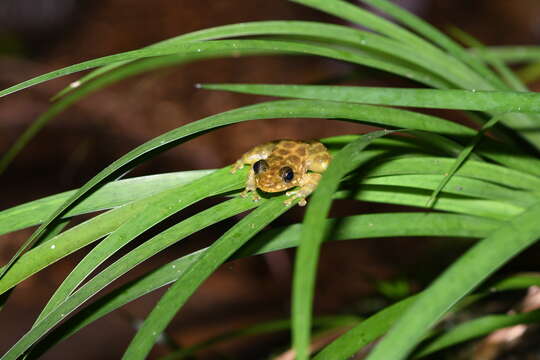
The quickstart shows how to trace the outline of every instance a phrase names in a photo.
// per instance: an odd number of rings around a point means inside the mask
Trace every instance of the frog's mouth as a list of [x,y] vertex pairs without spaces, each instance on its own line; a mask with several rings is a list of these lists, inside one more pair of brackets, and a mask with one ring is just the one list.
[[296,185],[289,183],[285,183],[278,177],[278,181],[274,181],[273,177],[262,176],[256,179],[256,183],[258,188],[265,192],[273,193],[278,192],[282,192]]

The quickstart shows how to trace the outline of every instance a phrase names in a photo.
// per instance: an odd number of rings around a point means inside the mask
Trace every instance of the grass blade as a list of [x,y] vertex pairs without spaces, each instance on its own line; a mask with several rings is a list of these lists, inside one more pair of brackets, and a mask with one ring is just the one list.
[[387,332],[389,328],[393,325],[395,321],[405,310],[409,308],[416,298],[416,296],[412,296],[406,299],[389,306],[362,322],[358,325],[335,340],[314,357],[314,360],[330,360],[347,359],[354,355],[358,350],[372,342]]
[[[540,199],[540,194],[523,191],[512,190],[492,183],[481,181],[475,179],[456,176],[451,178],[445,187],[443,192],[450,195],[456,195],[462,197],[467,197],[485,199],[507,202],[522,207],[530,206]],[[443,179],[447,177],[443,175],[396,175],[367,178],[363,178],[358,184],[361,190],[364,185],[374,185],[404,187],[417,189],[430,190],[436,189]],[[428,203],[426,207],[430,207]]]
[[112,232],[128,219],[136,214],[141,209],[131,203],[121,207],[99,215],[85,222],[63,232],[47,241],[42,243],[26,253],[15,263],[0,281],[0,293],[4,293],[25,279],[66,256]]
[[391,16],[448,51],[452,56],[471,67],[482,76],[489,80],[492,85],[499,89],[506,89],[507,87],[486,65],[473,56],[450,38],[427,22],[417,16],[386,0],[362,0],[362,2],[368,4],[381,11]]
[[[538,193],[540,188],[540,178],[526,173],[501,166],[484,162],[468,161],[456,171],[456,175],[478,179],[488,182],[496,183],[510,188],[523,189]],[[391,159],[371,165],[367,171],[370,176],[377,176],[407,174],[434,174],[438,175],[443,174],[453,164],[454,159],[438,157],[429,157],[408,157]]]
[[476,72],[472,70],[459,61],[449,56],[428,42],[404,28],[381,17],[375,15],[359,7],[340,0],[324,1],[326,0],[293,0],[291,1],[312,7],[368,28],[376,32],[378,32],[409,46],[414,48],[417,52],[429,57],[432,63],[442,66],[446,65],[448,69],[457,70],[454,75],[465,80],[468,76],[468,80],[460,81],[463,87],[471,89],[477,89],[490,90],[494,88],[482,77]]
[[[164,174],[145,176],[116,181],[108,183],[66,212],[64,216],[68,217],[117,207],[128,203],[180,185],[186,184],[210,173],[215,170],[194,170]],[[49,216],[77,191],[73,190],[43,198],[0,211],[0,234],[4,234],[38,224]]]
[[[470,216],[439,213],[388,213],[386,214],[368,214],[337,219],[327,219],[325,223],[328,229],[336,229],[332,234],[332,240],[345,240],[376,237],[409,236],[447,236],[480,238],[486,236],[499,225],[498,221]],[[36,352],[41,353],[59,341],[75,333],[83,327],[127,303],[154,290],[177,280],[206,250],[202,250],[180,258],[122,286],[91,304],[36,344]],[[302,225],[298,224],[283,228],[279,228],[259,234],[245,246],[235,253],[233,258],[246,257],[297,246],[299,242]],[[71,296],[69,300],[61,304],[50,315],[62,319],[61,314],[68,314],[75,308],[96,292],[99,288],[113,279],[112,274],[130,265],[121,260],[91,280]],[[140,255],[148,254],[148,249],[156,250],[175,241],[178,235],[172,228],[161,235],[140,246]],[[521,282],[509,287],[513,289],[529,286],[530,282]],[[125,259],[130,262],[139,257],[135,255]],[[244,199],[236,199],[230,201],[241,201]],[[225,209],[226,214],[232,210]],[[177,228],[181,229],[179,223]]]
[[[181,143],[194,135],[210,129],[243,121],[268,118],[308,117],[319,118],[334,118],[360,121],[379,122],[386,125],[444,133],[452,133],[463,134],[465,127],[433,117],[400,110],[353,104],[343,104],[330,102],[289,100],[271,102],[240,108],[205,118],[168,132],[134,149],[114,162],[95,176],[54,212],[52,216],[42,224],[20,248],[0,273],[0,279],[27,248],[31,248],[36,241],[38,241],[49,224],[58,218],[77,201],[83,198],[106,180],[119,175],[130,167],[134,166],[151,154],[155,155]],[[426,122],[429,118],[431,122]]]
[[312,196],[304,218],[300,244],[296,257],[294,271],[292,309],[293,331],[293,347],[296,353],[296,359],[307,359],[310,335],[312,304],[314,293],[315,276],[320,246],[325,237],[323,220],[327,216],[331,203],[332,194],[336,191],[341,178],[361,164],[365,160],[362,152],[374,139],[388,134],[388,131],[377,131],[361,137],[357,140],[350,143],[335,155],[327,170],[322,176],[319,186]]
[[[487,111],[494,113],[506,113],[514,111],[524,111],[539,112],[540,108],[536,103],[540,98],[537,93],[481,91],[384,88],[337,86],[286,85],[251,84],[202,84],[203,88],[253,94],[284,97],[338,101],[349,103],[366,103],[397,106],[406,106]],[[501,152],[506,145],[485,138],[484,145],[480,149],[483,155],[511,167],[540,175],[540,161],[522,153],[518,149],[511,147]],[[497,122],[486,124],[486,129],[501,121],[508,125],[514,125],[519,122],[519,126],[527,128],[523,132],[523,136],[532,141],[540,140],[539,123],[538,118],[530,118],[516,114],[506,114],[497,116]],[[464,127],[464,131],[470,134],[477,134],[474,130]],[[504,152],[516,155],[509,157]],[[505,104],[505,98],[511,102]]]
[[75,268],[62,283],[42,311],[36,322],[40,321],[48,312],[66,299],[98,266],[124,246],[148,229],[177,212],[200,200],[220,193],[238,189],[242,183],[240,176],[234,176],[229,173],[229,169],[225,168],[185,185],[174,188],[145,199],[142,202],[140,212],[129,219],[96,246],[79,262]]
[[[340,44],[366,50],[374,50],[378,53],[389,55],[388,61],[393,62],[395,57],[417,65],[412,71],[427,70],[427,74],[434,73],[447,80],[447,84],[456,82],[460,77],[461,73],[454,74],[449,72],[453,68],[445,64],[441,64],[415,51],[411,51],[410,47],[399,42],[373,33],[339,25],[304,21],[257,21],[221,26],[197,31],[179,36],[152,45],[148,48],[169,47],[187,41],[204,41],[234,37],[280,35],[285,41],[291,35],[296,41],[303,36],[307,40],[302,42],[327,41],[326,47],[332,44]],[[129,63],[123,62],[104,66],[83,77],[76,82],[77,86],[82,85],[107,72]],[[56,96],[62,96],[77,87],[68,86]],[[471,79],[461,79],[459,83],[467,82]],[[440,85],[446,87],[444,82],[439,82]],[[371,51],[365,55],[373,55]]]
[[[361,56],[354,52],[343,50],[335,50],[328,47],[304,44],[296,42],[261,40],[221,40],[217,41],[195,42],[183,42],[172,45],[140,49],[103,57],[87,61],[44,74],[0,91],[0,97],[4,96],[47,81],[77,72],[110,64],[126,61],[130,61],[152,57],[179,54],[195,54],[205,52],[226,51],[232,49],[258,51],[272,51],[276,53],[288,53],[307,54],[327,57],[376,68],[405,76],[413,70],[409,68],[386,64],[380,61]],[[420,76],[417,80],[422,82],[428,79],[424,76]]]
[[204,84],[200,86],[205,89],[229,91],[252,94],[307,99],[315,99],[331,101],[353,102],[369,104],[429,108],[500,112],[531,112],[540,113],[540,94],[532,92],[504,91],[478,91],[451,89],[420,89],[377,87],[304,85],[240,84]]
[[[142,261],[174,243],[199,230],[216,222],[234,215],[255,206],[251,200],[243,199],[235,199],[226,203],[220,204],[214,208],[208,209],[193,216],[165,231],[127,254],[89,281],[70,296],[56,306],[49,306],[50,311],[43,315],[39,321],[3,356],[6,358],[17,358],[42,337],[53,327],[63,320],[68,315],[110,283]],[[179,264],[177,271],[171,270],[177,268],[174,264],[166,269],[169,274],[178,274],[186,267]],[[145,292],[149,288],[143,287],[137,290]]]
[[211,246],[204,254],[199,257],[198,261],[188,268],[185,272],[171,287],[159,301],[144,322],[124,354],[123,359],[145,359],[159,336],[181,307],[204,280],[219,266],[254,235],[289,208],[283,204],[282,197],[264,203],[247,216],[241,220]]
[[470,49],[471,53],[478,57],[487,56],[492,59],[495,58],[508,63],[535,62],[540,60],[540,46],[498,46],[496,47],[488,47],[483,51],[480,52],[476,49]]
[[414,358],[420,358],[454,345],[482,336],[489,334],[499,329],[521,324],[534,324],[540,322],[540,310],[536,310],[530,312],[507,315],[489,315],[460,324],[441,335],[424,347],[416,354]]
[[540,224],[537,220],[540,216],[540,202],[529,208],[521,214],[512,218],[505,222],[489,236],[474,246],[461,257],[447,270],[427,289],[422,293],[411,307],[402,315],[398,321],[369,356],[368,360],[404,359],[413,349],[428,329],[441,318],[448,309],[497,269],[518,253],[536,241],[540,235]]
[[[396,303],[381,310],[356,326],[352,329],[335,340],[314,357],[314,360],[331,360],[348,359],[361,349],[386,333],[396,320],[416,299],[419,295],[415,295]],[[530,276],[512,276],[490,287],[489,291],[485,293],[474,294],[469,297],[478,299],[487,294],[493,294],[493,292],[497,292],[513,290],[522,290],[539,283],[538,277]],[[519,318],[513,319],[493,318],[492,320],[486,319],[485,327],[464,324],[465,330],[461,335],[474,335],[476,330],[486,329],[490,325],[502,325],[505,321],[510,322]],[[457,339],[457,337],[452,336],[447,339]],[[445,333],[442,337],[446,337]],[[464,340],[464,336],[460,338]],[[447,345],[451,344],[447,341]]]

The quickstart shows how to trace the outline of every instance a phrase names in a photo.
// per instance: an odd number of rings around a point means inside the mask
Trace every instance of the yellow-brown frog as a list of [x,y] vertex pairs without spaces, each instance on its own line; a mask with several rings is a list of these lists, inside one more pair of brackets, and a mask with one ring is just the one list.
[[242,168],[246,163],[251,166],[245,189],[241,195],[245,197],[252,191],[255,202],[260,199],[256,192],[257,187],[266,192],[280,192],[298,186],[299,189],[285,193],[290,198],[285,201],[285,205],[290,205],[296,198],[300,199],[299,205],[303,207],[306,203],[305,198],[315,190],[321,177],[321,173],[325,171],[331,160],[331,156],[325,146],[318,141],[277,140],[254,147],[233,164],[231,172],[233,173]]

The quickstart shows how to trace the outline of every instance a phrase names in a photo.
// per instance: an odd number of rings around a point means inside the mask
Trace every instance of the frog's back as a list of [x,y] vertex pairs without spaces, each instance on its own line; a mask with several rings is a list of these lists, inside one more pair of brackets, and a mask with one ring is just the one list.
[[270,159],[275,165],[288,166],[294,169],[298,173],[304,172],[306,161],[309,151],[310,144],[308,142],[291,140],[281,140],[276,143]]

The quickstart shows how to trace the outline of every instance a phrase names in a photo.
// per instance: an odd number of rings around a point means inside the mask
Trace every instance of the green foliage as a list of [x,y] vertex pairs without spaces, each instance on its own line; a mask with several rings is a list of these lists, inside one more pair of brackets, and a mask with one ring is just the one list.
[[[124,359],[144,358],[191,295],[219,266],[230,260],[298,246],[295,263],[291,320],[273,322],[223,336],[237,338],[255,333],[292,329],[292,343],[298,359],[307,359],[314,332],[345,326],[353,327],[316,354],[314,359],[345,359],[386,333],[367,359],[388,360],[423,356],[509,325],[539,322],[538,312],[512,315],[489,315],[432,334],[429,342],[416,349],[442,317],[502,291],[521,290],[539,283],[538,276],[511,276],[492,286],[492,291],[474,290],[501,267],[540,238],[540,122],[540,96],[529,91],[503,62],[540,61],[538,47],[485,48],[466,34],[452,31],[475,49],[465,49],[432,26],[386,0],[363,0],[395,19],[395,23],[342,0],[294,0],[364,27],[366,31],[347,26],[301,21],[269,21],[228,25],[186,34],[140,49],[96,59],[45,74],[0,91],[0,97],[61,76],[88,69],[95,69],[57,95],[54,102],[0,159],[1,173],[39,130],[58,114],[87,95],[117,81],[158,68],[211,58],[277,54],[321,56],[402,76],[425,88],[398,89],[349,86],[249,84],[202,84],[203,89],[232,91],[288,98],[239,108],[189,123],[142,144],[103,169],[79,189],[27,203],[0,212],[0,235],[36,225],[40,226],[1,270],[0,289],[4,303],[13,288],[29,277],[83,247],[95,244],[58,288],[32,326],[1,359],[34,358],[110,312],[154,290],[172,284],[146,318],[127,349]],[[175,173],[113,181],[121,174],[160,153],[214,129],[245,121],[291,117],[343,120],[389,129],[362,135],[349,135],[321,140],[334,152],[334,158],[309,202],[303,222],[276,229],[271,222],[290,208],[283,204],[284,195],[264,197],[259,203],[239,197],[247,172],[230,173],[229,168]],[[325,321],[311,320],[319,252],[324,241],[396,236],[474,238],[479,240],[422,291],[379,310],[361,322],[356,316]],[[245,211],[251,211],[212,244],[102,294],[102,290],[142,262],[198,231]],[[216,195],[229,198],[163,230],[95,273],[105,260],[156,225],[190,205]],[[327,219],[332,200],[342,198],[416,207],[426,211],[367,214]],[[450,109],[463,112],[480,122],[477,130],[439,117],[389,106]],[[211,340],[170,355],[181,358],[211,345],[220,339]],[[73,217],[99,211],[103,212],[66,230],[65,226]]]

